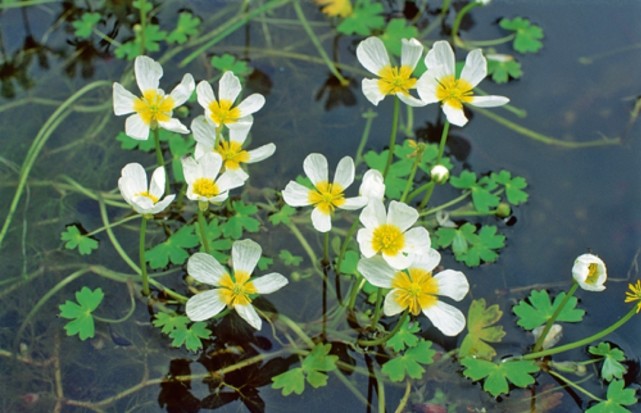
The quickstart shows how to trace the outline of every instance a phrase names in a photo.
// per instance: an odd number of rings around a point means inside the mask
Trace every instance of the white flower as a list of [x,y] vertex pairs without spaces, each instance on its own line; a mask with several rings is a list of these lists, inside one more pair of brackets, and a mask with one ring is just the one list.
[[388,95],[395,95],[403,102],[408,105],[418,107],[427,104],[409,94],[410,90],[415,88],[417,80],[412,74],[423,52],[423,45],[417,39],[402,39],[401,60],[401,66],[392,66],[383,41],[376,37],[369,37],[359,43],[356,53],[359,62],[370,72],[379,77],[375,79],[362,79],[362,89],[365,96],[372,104],[376,105]]
[[205,115],[208,121],[210,121],[217,127],[224,125],[231,129],[238,128],[249,128],[253,122],[252,114],[256,112],[262,108],[265,102],[265,98],[256,92],[243,100],[236,106],[233,106],[241,91],[241,86],[240,81],[232,72],[228,71],[223,74],[219,82],[218,100],[211,86],[207,81],[203,81],[199,82],[196,88],[198,102],[205,110]]
[[252,150],[246,150],[242,147],[246,140],[249,131],[249,127],[229,129],[229,140],[221,139],[216,149],[214,149],[216,137],[216,131],[214,126],[210,123],[201,115],[194,119],[191,124],[192,133],[197,143],[195,151],[195,157],[197,158],[208,152],[216,152],[222,156],[223,162],[224,170],[238,175],[241,179],[246,180],[249,176],[242,168],[242,164],[247,164],[259,162],[271,156],[275,152],[276,146],[272,142]]
[[407,268],[417,256],[426,254],[430,251],[431,242],[428,231],[422,227],[409,228],[418,220],[419,215],[417,210],[403,203],[395,201],[390,202],[388,214],[382,201],[371,200],[361,213],[360,220],[364,227],[357,232],[357,239],[362,255],[368,258],[380,253],[385,261],[394,268],[399,270]]
[[351,157],[347,156],[340,160],[335,171],[334,180],[331,184],[328,179],[328,163],[326,157],[317,153],[312,153],[305,158],[303,165],[305,173],[315,187],[310,189],[294,181],[290,181],[282,193],[284,201],[289,205],[295,207],[314,205],[311,217],[314,228],[320,232],[327,232],[331,230],[331,218],[336,208],[351,210],[362,208],[368,201],[365,197],[360,197],[345,198],[344,191],[353,183],[355,171],[354,163]]
[[257,295],[273,293],[289,283],[283,275],[276,273],[271,273],[254,279],[250,278],[261,256],[262,252],[260,245],[250,239],[239,241],[235,241],[232,246],[232,273],[222,266],[216,259],[205,253],[196,253],[189,258],[187,265],[188,274],[199,282],[217,287],[216,289],[200,292],[190,298],[186,304],[186,313],[191,321],[201,321],[206,320],[220,313],[226,306],[236,311],[240,317],[259,331],[263,323],[251,303]]
[[391,316],[407,310],[413,315],[417,315],[421,312],[444,334],[448,336],[454,336],[460,333],[465,326],[465,317],[460,310],[440,300],[439,296],[449,297],[456,301],[462,300],[469,290],[469,284],[465,275],[461,272],[447,269],[433,276],[433,271],[440,262],[440,255],[435,249],[429,249],[428,253],[420,256],[405,270],[398,270],[391,267],[379,256],[361,259],[358,264],[358,271],[374,286],[391,290],[386,296],[383,309],[385,315]]
[[156,168],[152,174],[151,181],[148,187],[146,172],[141,164],[135,163],[130,163],[122,168],[121,175],[118,181],[118,186],[122,196],[128,204],[133,207],[135,211],[141,214],[155,214],[164,210],[174,199],[175,195],[168,195],[163,199],[165,187],[165,171],[163,167]]
[[375,200],[382,201],[384,198],[386,188],[384,183],[384,179],[380,171],[373,169],[368,169],[363,176],[361,185],[359,189],[359,195],[366,197],[369,200],[373,199]]
[[113,85],[113,99],[114,113],[118,116],[134,113],[126,119],[125,128],[125,133],[132,138],[139,140],[148,140],[149,130],[158,127],[186,135],[189,131],[179,120],[172,118],[173,110],[188,100],[194,89],[195,83],[191,74],[185,74],[180,84],[175,87],[168,96],[159,86],[159,81],[163,74],[163,70],[160,64],[146,56],[139,56],[135,59],[134,70],[137,85],[142,93],[142,97],[137,97],[115,81]]
[[222,202],[228,198],[228,190],[244,185],[244,180],[232,173],[225,172],[219,176],[218,175],[222,167],[223,160],[219,154],[214,152],[207,152],[196,160],[194,158],[188,157],[182,159],[183,174],[188,185],[187,196],[190,200],[195,200],[203,202]]
[[426,55],[425,63],[428,70],[419,78],[416,86],[419,96],[425,104],[441,102],[444,113],[451,124],[462,126],[466,124],[468,120],[465,116],[463,109],[463,104],[469,104],[480,107],[492,107],[504,105],[509,102],[508,98],[501,96],[473,96],[473,89],[487,76],[487,62],[480,49],[472,50],[467,56],[460,78],[455,78],[455,58],[453,50],[447,41],[437,41]]
[[605,283],[607,279],[607,273],[605,263],[598,257],[592,254],[581,254],[575,261],[572,270],[572,274],[574,279],[582,289],[590,291],[601,291],[605,290]]
[[430,175],[433,181],[439,184],[442,184],[446,182],[449,177],[449,170],[444,165],[438,164],[437,163],[430,171]]

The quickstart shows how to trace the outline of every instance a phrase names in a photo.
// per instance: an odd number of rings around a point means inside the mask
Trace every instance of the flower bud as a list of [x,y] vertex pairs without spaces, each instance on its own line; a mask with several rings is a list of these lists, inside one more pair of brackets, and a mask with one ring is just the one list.
[[501,218],[505,218],[510,216],[511,214],[511,209],[508,203],[501,202],[496,209],[495,215]]
[[384,180],[382,175],[379,171],[374,169],[370,169],[364,174],[361,185],[359,189],[359,195],[367,197],[369,201],[373,199],[377,200],[382,201],[384,197],[385,191],[385,187]]
[[437,183],[438,184],[443,184],[448,180],[449,176],[449,171],[445,166],[438,164],[433,167],[430,172],[433,181]]
[[577,257],[572,268],[572,274],[574,279],[582,289],[590,291],[602,291],[606,288],[604,284],[607,279],[607,273],[605,263],[599,258],[592,254],[583,254]]
[[[543,341],[542,345],[542,349],[547,349],[552,347],[556,345],[560,340],[562,336],[562,326],[558,324],[553,324],[547,334]],[[545,326],[540,326],[531,331],[534,336],[536,342],[538,340],[542,333]]]

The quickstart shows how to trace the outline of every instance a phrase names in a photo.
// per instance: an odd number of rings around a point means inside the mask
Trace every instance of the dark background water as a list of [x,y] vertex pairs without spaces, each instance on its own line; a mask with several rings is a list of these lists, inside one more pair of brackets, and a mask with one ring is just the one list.
[[[605,260],[610,278],[605,293],[577,293],[588,316],[581,325],[566,325],[565,340],[582,337],[608,325],[630,309],[622,301],[629,277],[638,278],[636,256],[641,247],[640,128],[629,116],[641,91],[641,34],[639,27],[641,3],[634,1],[495,1],[489,6],[474,9],[462,35],[464,39],[490,39],[504,35],[496,23],[500,18],[522,16],[541,26],[545,33],[541,53],[517,56],[523,66],[524,78],[502,85],[483,82],[484,91],[510,97],[512,105],[527,111],[526,119],[516,119],[500,108],[496,112],[538,132],[567,141],[590,141],[604,136],[621,138],[621,145],[573,149],[535,142],[477,113],[465,128],[452,128],[451,135],[467,153],[465,164],[478,173],[505,168],[529,180],[529,203],[514,209],[515,226],[492,220],[508,238],[498,263],[465,270],[471,284],[471,296],[502,305],[508,337],[500,349],[505,354],[521,351],[530,338],[513,326],[511,306],[535,286],[556,292],[569,286],[574,257],[591,251]],[[105,113],[97,115],[75,114],[60,125],[41,152],[0,255],[3,270],[0,315],[0,349],[14,351],[15,333],[40,297],[76,268],[71,267],[80,260],[75,253],[65,253],[58,238],[66,223],[81,222],[88,230],[102,226],[96,204],[50,183],[64,173],[87,187],[107,191],[114,189],[122,166],[129,160],[150,161],[144,155],[122,152],[114,137],[125,121]],[[281,188],[301,170],[302,160],[310,152],[326,153],[332,166],[344,155],[354,155],[363,128],[362,113],[371,107],[357,88],[362,75],[352,56],[356,42],[344,37],[337,41],[341,61],[357,69],[347,74],[355,79],[354,106],[339,105],[329,110],[318,96],[328,75],[325,67],[314,62],[280,57],[273,50],[287,49],[316,58],[316,52],[299,25],[268,23],[272,47],[262,38],[264,27],[257,21],[218,45],[211,53],[229,51],[248,58],[263,76],[254,79],[253,86],[263,89],[270,84],[266,107],[256,114],[252,134],[255,144],[276,142],[276,155],[252,169],[251,186]],[[65,8],[55,3],[26,9],[5,9],[0,16],[4,64],[0,78],[14,85],[14,96],[0,96],[1,173],[0,214],[5,214],[15,190],[17,172],[35,135],[56,107],[33,99],[44,98],[61,102],[91,79],[119,80],[126,65],[113,58],[97,56],[83,67],[74,55],[73,36],[59,19]],[[139,382],[145,359],[152,379],[190,367],[193,374],[205,371],[192,354],[170,348],[167,340],[152,327],[141,305],[131,321],[112,331],[98,325],[102,342],[84,343],[64,336],[62,320],[56,320],[57,307],[84,283],[105,289],[111,295],[100,311],[116,317],[128,309],[127,288],[87,275],[52,296],[17,340],[31,353],[46,359],[57,350],[61,355],[66,397],[100,401]],[[0,411],[49,411],[56,389],[52,365],[26,365],[4,358],[0,365]],[[331,374],[329,387],[286,398],[267,386],[258,389],[270,411],[366,411],[366,407]],[[152,384],[111,406],[106,411],[187,411],[190,401],[182,400],[184,410],[159,407],[167,390]],[[277,293],[268,298],[282,314],[315,314],[318,291],[303,282],[289,287],[298,289],[298,294]],[[177,69],[178,58],[164,64],[166,90],[188,70],[198,80],[215,75],[205,65],[208,59],[201,57],[183,69]],[[380,150],[387,145],[391,101],[380,104],[367,149]],[[639,322],[635,319],[607,338],[638,360]],[[196,1],[163,6],[162,19],[184,5],[203,18],[234,3]],[[108,264],[115,270],[128,272],[101,233],[101,248],[86,260],[91,263]],[[480,405],[489,399],[473,390],[479,387],[462,381],[451,389],[451,399],[463,394]],[[416,129],[438,120],[437,106],[414,111]],[[274,255],[287,242],[284,233],[271,229],[266,253]],[[124,233],[124,247],[136,250],[136,220]],[[29,80],[21,83],[7,75],[9,58]],[[388,409],[393,410],[404,389],[391,387],[387,390]],[[195,380],[189,392],[203,399],[211,390]],[[327,22],[313,5],[304,8],[310,21]],[[560,411],[582,411],[567,396]],[[289,6],[270,17],[296,19]],[[105,89],[91,103],[108,102],[111,93]],[[241,402],[232,402],[222,411],[244,411]],[[355,377],[355,385],[365,394],[368,380]],[[464,269],[446,254],[443,263],[448,267]],[[24,399],[35,394],[41,399],[31,407]],[[320,249],[320,241],[311,233],[309,241]],[[315,26],[321,35],[330,27]],[[567,357],[585,355],[579,349]],[[426,41],[441,38],[434,32]],[[24,277],[35,274],[32,281],[24,282]],[[129,344],[118,346],[120,336]],[[65,411],[85,411],[66,406]],[[251,44],[246,54],[241,46]],[[174,395],[188,394],[174,389]]]

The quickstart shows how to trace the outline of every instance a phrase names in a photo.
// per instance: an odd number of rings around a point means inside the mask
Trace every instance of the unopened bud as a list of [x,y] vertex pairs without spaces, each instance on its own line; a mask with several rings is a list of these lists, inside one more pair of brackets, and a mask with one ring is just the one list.
[[438,184],[443,184],[448,181],[449,175],[449,171],[445,166],[438,164],[433,167],[430,172],[432,180]]
[[[547,349],[552,347],[556,345],[560,341],[562,334],[563,329],[561,325],[557,324],[553,324],[547,334],[543,341],[542,345],[542,349]],[[544,326],[540,326],[531,331],[536,342],[537,341],[543,332]]]
[[496,210],[495,215],[501,218],[505,218],[510,216],[511,214],[511,208],[508,203],[501,202],[498,206]]

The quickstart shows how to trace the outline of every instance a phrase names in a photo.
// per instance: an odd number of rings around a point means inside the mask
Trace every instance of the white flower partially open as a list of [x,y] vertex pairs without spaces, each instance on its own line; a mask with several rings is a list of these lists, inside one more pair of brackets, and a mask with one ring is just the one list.
[[361,184],[359,188],[359,195],[364,196],[369,200],[374,200],[383,201],[385,193],[386,188],[384,183],[384,179],[380,171],[373,169],[369,169],[363,176]]
[[229,129],[229,140],[221,139],[217,148],[214,148],[216,139],[216,131],[214,126],[201,115],[194,119],[191,124],[193,135],[196,142],[195,157],[197,158],[208,152],[216,152],[222,156],[224,169],[225,170],[237,175],[245,181],[249,176],[242,168],[242,164],[249,164],[259,162],[271,156],[275,152],[276,148],[275,143],[269,143],[252,150],[245,150],[243,146],[247,138],[249,127]]
[[278,273],[272,273],[252,279],[251,276],[262,254],[262,248],[254,241],[248,239],[240,241],[235,241],[232,246],[232,271],[229,271],[210,255],[205,253],[196,253],[189,258],[187,265],[187,273],[199,282],[213,286],[218,288],[198,293],[188,299],[185,312],[191,321],[203,321],[215,316],[227,307],[236,311],[238,315],[254,328],[260,330],[262,325],[262,321],[251,303],[257,295],[273,293],[288,284],[288,280],[282,275]]
[[605,290],[605,283],[607,279],[607,272],[605,264],[599,257],[589,253],[587,254],[583,254],[576,258],[572,270],[572,274],[574,279],[582,289],[590,291],[601,291]]
[[289,205],[295,207],[314,205],[311,217],[314,228],[320,232],[327,232],[331,230],[331,218],[336,208],[350,210],[362,208],[367,202],[367,198],[361,196],[349,198],[345,198],[345,190],[353,183],[355,171],[354,163],[351,157],[347,156],[341,159],[338,163],[333,182],[328,181],[328,163],[326,157],[317,153],[312,153],[305,158],[303,165],[305,173],[312,183],[314,187],[310,189],[294,181],[290,181],[282,193],[284,201]]
[[148,187],[146,173],[142,165],[135,163],[130,163],[122,168],[121,175],[118,181],[118,186],[122,196],[128,204],[132,206],[135,211],[141,214],[155,214],[164,210],[174,199],[175,195],[167,195],[164,199],[165,183],[166,178],[164,167],[157,167],[152,174],[151,181]]
[[368,258],[378,254],[382,255],[383,259],[392,267],[398,270],[407,268],[418,256],[429,254],[431,243],[428,231],[422,227],[409,228],[417,222],[419,216],[418,211],[404,203],[391,200],[387,214],[382,201],[371,200],[363,210],[360,216],[360,221],[365,226],[358,231],[357,238],[362,255]]
[[392,268],[382,257],[377,255],[370,258],[363,258],[358,262],[358,271],[374,286],[391,290],[386,296],[383,307],[385,316],[391,316],[406,310],[413,315],[417,315],[422,312],[442,333],[448,336],[454,336],[460,333],[465,326],[465,317],[461,311],[451,305],[440,300],[441,296],[448,297],[456,301],[462,300],[469,291],[469,284],[465,275],[461,272],[447,269],[433,276],[433,271],[440,262],[440,255],[435,249],[429,249],[427,254],[419,256],[407,269],[399,270]]
[[223,163],[222,157],[217,153],[213,152],[207,152],[197,159],[187,157],[182,159],[183,174],[188,185],[187,193],[186,194],[189,199],[203,202],[220,202],[225,201],[228,197],[228,191],[234,188],[242,186],[245,182],[239,176],[228,172],[224,172],[219,176],[220,171]]
[[141,98],[136,96],[124,88],[121,84],[114,82],[113,87],[113,102],[114,112],[116,116],[131,114],[125,121],[125,133],[133,139],[142,140],[147,140],[151,129],[159,127],[177,133],[186,134],[190,132],[178,119],[172,118],[173,110],[187,101],[194,89],[195,83],[191,74],[185,74],[180,84],[175,87],[168,96],[159,86],[159,81],[163,74],[163,70],[160,64],[146,56],[138,56],[134,63],[134,71],[137,84],[142,94]]
[[376,37],[369,37],[359,43],[356,52],[358,61],[370,72],[378,77],[377,79],[362,79],[362,89],[365,96],[372,104],[376,105],[388,95],[395,95],[405,104],[416,107],[425,106],[425,103],[410,94],[410,90],[415,88],[417,80],[412,74],[423,52],[423,45],[417,39],[402,39],[401,60],[401,66],[392,66],[387,51],[382,40]]
[[463,105],[468,104],[480,107],[494,107],[503,105],[509,102],[508,97],[498,96],[473,96],[473,89],[487,76],[487,62],[480,49],[471,50],[467,57],[459,79],[455,76],[455,57],[454,52],[447,41],[437,41],[426,55],[425,62],[427,70],[418,80],[416,86],[418,94],[425,104],[441,102],[443,111],[450,123],[459,126],[464,126],[468,121],[463,110]]

